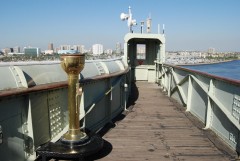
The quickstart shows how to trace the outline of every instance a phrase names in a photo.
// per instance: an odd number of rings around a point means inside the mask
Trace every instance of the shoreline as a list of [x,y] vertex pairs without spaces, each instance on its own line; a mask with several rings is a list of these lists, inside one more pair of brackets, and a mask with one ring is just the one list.
[[205,65],[217,64],[221,63],[225,63],[237,60],[240,60],[238,59],[234,59],[232,60],[218,61],[215,62],[203,63],[189,64],[176,64],[176,66],[192,66]]

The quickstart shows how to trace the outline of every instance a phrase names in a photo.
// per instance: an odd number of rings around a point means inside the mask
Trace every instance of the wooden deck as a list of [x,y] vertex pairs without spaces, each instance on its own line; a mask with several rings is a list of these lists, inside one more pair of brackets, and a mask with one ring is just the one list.
[[222,144],[221,140],[217,139],[211,131],[202,130],[203,125],[197,121],[191,114],[185,112],[185,108],[176,106],[177,104],[166,96],[156,84],[144,82],[136,82],[135,97],[131,98],[136,100],[129,108],[129,112],[121,115],[114,120],[114,126],[108,126],[101,132],[105,141],[104,148],[100,153],[92,157],[86,158],[86,160],[117,161],[141,161],[145,160],[156,161],[184,161],[182,160],[191,161],[224,161],[235,160],[236,156],[235,152],[231,151],[228,146]]

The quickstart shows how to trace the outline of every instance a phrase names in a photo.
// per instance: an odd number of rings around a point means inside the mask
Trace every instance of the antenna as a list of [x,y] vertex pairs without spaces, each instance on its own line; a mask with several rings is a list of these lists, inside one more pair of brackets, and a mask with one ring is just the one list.
[[129,5],[129,13],[128,14],[124,13],[122,13],[120,14],[120,18],[122,21],[127,20],[128,20],[127,25],[128,23],[129,31],[130,32],[132,33],[133,32],[132,27],[133,26],[137,25],[136,20],[137,19],[132,19],[131,7]]
[[141,21],[141,33],[143,33],[143,31],[144,21]]
[[164,35],[165,26],[163,23],[163,33]]
[[158,34],[160,34],[160,24],[158,24]]
[[151,19],[152,21],[151,17],[151,13],[150,13],[148,18],[147,19],[147,33],[151,33]]

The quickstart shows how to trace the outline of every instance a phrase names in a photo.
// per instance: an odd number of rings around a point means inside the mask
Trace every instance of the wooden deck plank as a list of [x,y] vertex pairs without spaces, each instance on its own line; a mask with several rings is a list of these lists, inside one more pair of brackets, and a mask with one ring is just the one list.
[[187,118],[185,113],[180,110],[170,101],[168,97],[163,94],[157,85],[145,82],[137,82],[136,86],[138,90],[138,98],[133,106],[132,110],[129,112],[123,120],[116,122],[115,126],[102,137],[113,147],[108,154],[102,157],[93,158],[94,160],[111,161],[132,161],[149,160],[164,161],[175,160],[204,161],[224,161],[231,160],[237,156],[228,155],[216,148],[212,142],[208,138],[202,130],[194,126],[194,124]]

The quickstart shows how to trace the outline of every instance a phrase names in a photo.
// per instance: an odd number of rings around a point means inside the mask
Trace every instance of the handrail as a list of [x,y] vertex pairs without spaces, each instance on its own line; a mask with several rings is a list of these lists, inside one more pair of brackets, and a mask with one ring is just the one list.
[[194,73],[204,76],[218,80],[219,80],[235,85],[240,86],[240,81],[231,79],[230,78],[226,78],[224,77],[218,76],[211,74],[195,70],[182,67],[178,66],[176,66],[169,64],[163,64],[163,65],[175,68],[176,69],[178,69],[192,73]]
[[112,91],[119,82],[121,81],[122,77],[120,77],[111,84],[111,88],[107,90],[107,91],[100,94],[96,99],[92,101],[91,105],[90,105],[85,109],[88,109],[85,114],[81,119],[81,120],[85,118],[87,114],[89,114],[95,106],[96,104],[100,102],[103,98],[111,92],[112,92]]
[[[21,95],[23,95],[36,92],[48,90],[62,88],[67,87],[67,81],[61,81],[63,82],[50,83],[48,84],[38,85],[28,88],[18,88],[6,90],[1,90],[0,93],[0,98],[3,97],[15,97]],[[96,81],[113,77],[120,75],[124,75],[125,74],[129,71],[129,67],[128,66],[125,70],[119,71],[114,73],[101,75],[90,78],[81,79],[80,82],[81,84],[90,83]]]

